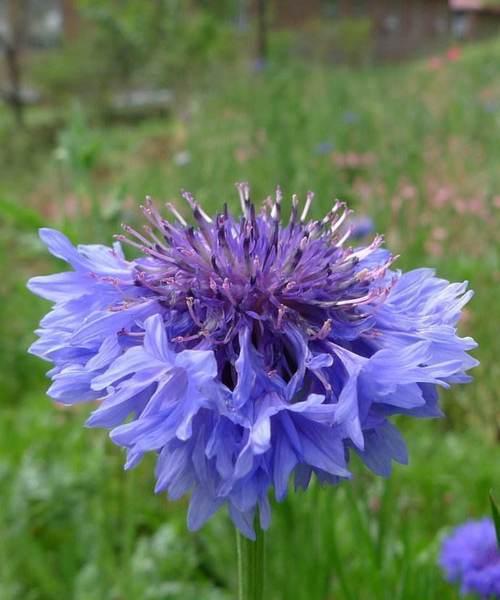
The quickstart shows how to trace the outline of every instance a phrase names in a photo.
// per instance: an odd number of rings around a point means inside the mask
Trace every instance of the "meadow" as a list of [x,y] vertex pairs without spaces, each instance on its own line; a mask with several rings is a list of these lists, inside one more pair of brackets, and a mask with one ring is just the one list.
[[272,63],[263,71],[220,65],[204,75],[189,92],[177,94],[169,114],[141,120],[104,122],[92,118],[84,105],[69,105],[61,118],[43,107],[28,110],[26,130],[17,129],[6,112],[1,112],[0,251],[2,258],[0,288],[0,600],[50,600],[212,600],[235,599],[235,536],[227,518],[220,514],[194,536],[185,529],[185,502],[172,503],[153,493],[153,461],[148,459],[132,472],[123,473],[121,451],[108,440],[106,433],[83,428],[89,406],[69,410],[53,405],[45,395],[47,366],[25,352],[47,304],[26,292],[27,278],[63,267],[50,259],[36,236],[38,226],[62,228],[75,243],[110,242],[123,221],[134,225],[140,218],[139,205],[147,193],[159,202],[172,201],[182,210],[179,189],[188,188],[210,211],[237,201],[234,182],[250,181],[254,198],[265,198],[280,183],[286,196],[315,190],[314,216],[322,216],[339,197],[359,214],[371,217],[403,269],[432,265],[442,277],[454,281],[468,280],[476,293],[461,324],[462,333],[477,338],[480,367],[474,370],[474,383],[441,394],[445,420],[400,423],[409,445],[410,465],[395,467],[390,480],[377,479],[355,462],[356,479],[335,489],[314,486],[306,493],[293,493],[282,505],[275,505],[267,543],[267,597],[271,600],[452,600],[458,592],[443,580],[436,561],[442,535],[461,520],[488,514],[488,491],[493,488],[500,498],[499,404],[500,230],[500,41],[490,41],[453,55],[396,66],[359,69],[294,61]]

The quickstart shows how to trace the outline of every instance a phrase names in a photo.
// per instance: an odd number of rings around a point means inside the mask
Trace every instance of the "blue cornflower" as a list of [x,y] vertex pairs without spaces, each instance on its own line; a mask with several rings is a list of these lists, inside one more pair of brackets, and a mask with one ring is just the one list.
[[349,124],[351,125],[356,124],[360,121],[360,116],[357,112],[347,110],[349,111],[345,111],[342,115],[342,119],[344,123]]
[[[156,489],[177,498],[191,491],[188,525],[196,530],[221,506],[226,505],[235,524],[247,537],[254,537],[254,521],[257,509],[263,529],[270,525],[269,493],[272,487],[277,500],[285,498],[292,478],[296,487],[307,488],[313,474],[322,482],[334,483],[349,478],[349,456],[354,450],[374,473],[390,475],[392,461],[407,462],[405,443],[389,418],[396,414],[424,417],[440,416],[436,387],[469,381],[466,371],[477,363],[467,352],[476,346],[472,339],[457,336],[456,325],[462,308],[472,295],[465,284],[450,284],[425,268],[405,273],[391,269],[394,258],[383,247],[380,235],[368,246],[354,248],[346,245],[350,233],[348,209],[339,201],[322,220],[306,220],[314,195],[308,194],[302,211],[294,195],[288,223],[281,222],[282,196],[280,190],[257,213],[246,184],[238,185],[243,215],[236,219],[225,206],[212,220],[189,193],[183,195],[194,213],[191,225],[169,204],[174,222],[165,221],[149,198],[142,210],[148,222],[141,234],[128,226],[113,247],[72,245],[61,233],[43,228],[40,235],[53,254],[71,264],[73,271],[30,280],[29,289],[54,303],[53,309],[43,320],[31,352],[54,363],[48,395],[65,404],[100,400],[87,425],[109,428],[114,442],[127,450],[126,468],[136,465],[146,451],[157,453]],[[138,258],[126,261],[118,242],[122,241],[141,251]]]
[[500,597],[500,552],[497,546],[495,529],[493,521],[487,517],[481,520],[466,522],[455,529],[443,542],[440,557],[440,564],[445,573],[448,580],[452,582],[460,583],[462,594],[477,594],[480,598],[489,600]]
[[329,154],[333,151],[335,147],[334,143],[333,143],[329,141],[325,141],[318,143],[314,148],[314,154],[319,155],[324,155]]
[[351,240],[359,240],[375,232],[375,225],[372,219],[368,216],[360,216],[358,217],[354,217],[350,219],[350,227],[351,231],[350,236]]

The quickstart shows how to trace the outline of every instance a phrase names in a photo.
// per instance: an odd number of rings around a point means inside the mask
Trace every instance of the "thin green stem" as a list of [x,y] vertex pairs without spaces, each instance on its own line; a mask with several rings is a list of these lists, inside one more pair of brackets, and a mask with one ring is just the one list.
[[264,533],[258,525],[256,528],[256,540],[254,541],[244,538],[237,530],[237,550],[238,572],[238,600],[263,600],[264,596],[264,568],[265,546]]
[[244,577],[244,560],[242,544],[242,538],[241,534],[238,529],[235,529],[236,535],[237,560],[238,580],[238,600],[245,600]]

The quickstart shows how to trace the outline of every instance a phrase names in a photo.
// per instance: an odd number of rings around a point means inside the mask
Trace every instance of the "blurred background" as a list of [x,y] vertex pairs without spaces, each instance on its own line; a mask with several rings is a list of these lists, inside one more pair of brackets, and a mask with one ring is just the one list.
[[65,267],[49,257],[36,236],[39,225],[60,228],[76,243],[110,243],[121,222],[139,222],[139,205],[147,193],[159,202],[178,201],[180,188],[190,189],[209,211],[235,201],[234,182],[248,179],[257,198],[270,194],[279,183],[287,194],[316,191],[314,216],[324,215],[336,197],[347,201],[360,219],[359,237],[383,231],[401,269],[433,265],[446,280],[469,280],[476,293],[461,322],[462,334],[474,336],[480,343],[474,384],[441,394],[446,420],[400,424],[409,443],[410,466],[397,468],[388,482],[371,476],[354,461],[355,481],[335,489],[314,488],[276,507],[268,542],[268,594],[270,600],[453,599],[458,593],[443,581],[435,561],[441,538],[449,528],[468,517],[488,514],[488,489],[500,491],[499,342],[500,290],[500,2],[493,0],[189,0],[0,0],[0,421],[0,600],[232,600],[236,597],[234,535],[223,513],[196,535],[186,532],[184,502],[171,503],[153,493],[153,459],[124,475],[122,454],[103,433],[82,428],[89,406],[71,410],[54,407],[45,396],[47,365],[25,353],[47,304],[27,294],[26,279]]

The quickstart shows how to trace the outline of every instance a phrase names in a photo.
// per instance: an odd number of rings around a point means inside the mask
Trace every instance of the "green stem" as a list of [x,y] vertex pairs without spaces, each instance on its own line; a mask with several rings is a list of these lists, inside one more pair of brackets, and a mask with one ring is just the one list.
[[263,600],[264,596],[264,533],[257,524],[256,531],[256,540],[252,541],[242,536],[238,531],[236,533],[237,541],[238,581],[238,600]]
[[238,529],[235,529],[236,535],[237,558],[238,580],[238,600],[245,600],[244,579],[244,560],[242,542],[242,538],[241,534]]

